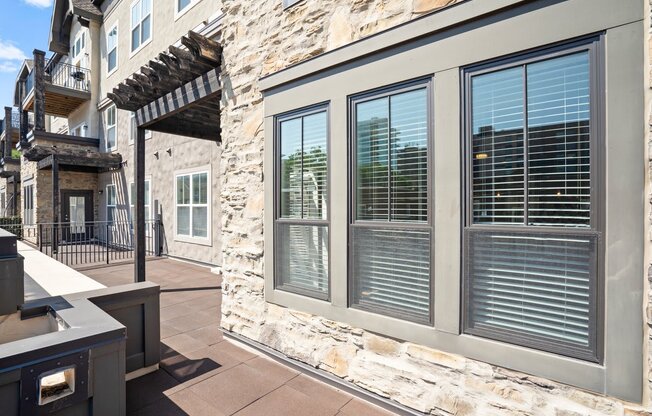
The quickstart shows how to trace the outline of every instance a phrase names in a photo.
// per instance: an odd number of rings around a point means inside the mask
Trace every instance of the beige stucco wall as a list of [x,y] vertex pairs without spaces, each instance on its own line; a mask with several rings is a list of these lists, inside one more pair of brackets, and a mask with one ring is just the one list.
[[303,2],[283,12],[280,0],[266,0],[253,2],[225,2],[222,41],[225,46],[223,75],[224,91],[222,117],[223,137],[221,175],[222,186],[223,278],[222,326],[226,329],[262,343],[291,357],[333,374],[372,392],[428,414],[441,415],[650,415],[649,392],[645,393],[642,407],[566,385],[415,344],[381,336],[347,324],[265,302],[263,222],[263,193],[271,191],[263,186],[263,105],[258,83],[260,77],[366,36],[407,21],[450,2],[433,0],[371,1],[349,1]]
[[[221,148],[217,143],[167,134],[152,132],[152,138],[146,141],[146,178],[150,180],[153,210],[157,200],[164,227],[164,248],[169,255],[198,261],[218,266],[222,259],[220,222],[221,212],[219,201],[220,190],[219,167]],[[102,57],[106,57],[106,33],[118,23],[118,68],[108,76],[105,59],[101,63],[101,82],[98,102],[102,101],[102,111],[110,105],[105,98],[105,94],[171,45],[175,44],[190,30],[198,28],[220,13],[220,1],[201,0],[196,3],[184,14],[176,18],[174,2],[153,2],[152,40],[133,55],[130,51],[130,0],[107,1],[102,5],[105,15],[100,41]],[[180,241],[174,236],[175,222],[175,172],[202,167],[208,167],[211,179],[211,203],[209,218],[211,222],[211,234],[209,243],[197,243]],[[114,183],[118,192],[119,216],[125,219],[129,216],[128,194],[130,185],[133,181],[134,169],[133,145],[130,141],[130,112],[117,110],[117,151],[127,162],[122,170],[100,175],[99,187],[104,190],[107,184]],[[100,116],[102,147],[104,149],[103,112]],[[103,207],[106,199],[102,195],[100,203]],[[100,210],[100,218],[104,219],[104,212]]]

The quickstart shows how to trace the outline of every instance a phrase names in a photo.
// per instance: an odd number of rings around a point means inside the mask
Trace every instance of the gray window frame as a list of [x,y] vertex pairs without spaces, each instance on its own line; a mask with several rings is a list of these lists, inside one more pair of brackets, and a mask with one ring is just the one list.
[[[433,188],[434,162],[433,158],[434,140],[433,76],[427,76],[398,83],[368,91],[348,96],[348,151],[349,157],[348,166],[349,172],[348,195],[349,218],[348,225],[348,249],[347,270],[348,304],[350,308],[357,309],[430,326],[434,325],[435,258],[434,251],[435,241],[434,218],[433,214],[434,204],[434,192]],[[356,108],[357,104],[412,91],[426,89],[427,134],[427,213],[428,220],[424,222],[411,222],[393,221],[389,220],[391,208],[388,204],[388,221],[360,220],[356,219],[356,186],[357,182],[356,171],[357,156],[356,149],[357,138],[356,123]],[[353,227],[374,229],[381,228],[399,230],[428,230],[430,234],[429,311],[428,318],[424,319],[392,310],[378,307],[369,307],[354,304],[354,275]]]
[[[331,198],[331,160],[330,109],[329,102],[324,102],[274,116],[274,226],[274,246],[279,247],[277,224],[292,225],[321,226],[327,226],[328,237],[327,241],[329,258],[327,270],[328,276],[328,288],[326,293],[319,292],[282,284],[280,280],[278,250],[274,253],[274,289],[309,297],[319,300],[330,302],[331,298],[331,208],[330,204]],[[326,181],[327,185],[326,196],[327,218],[323,220],[298,218],[281,218],[281,200],[280,195],[281,185],[280,181],[281,177],[281,140],[280,127],[283,122],[323,112],[326,114],[326,135],[327,169]]]
[[[604,192],[605,182],[605,140],[604,123],[605,115],[603,42],[599,35],[585,38],[480,64],[461,68],[461,78],[463,85],[462,110],[464,140],[463,171],[464,193],[463,197],[462,280],[461,329],[463,333],[597,363],[602,363],[604,358],[604,296],[605,274],[604,268],[605,252],[603,241],[605,226]],[[585,51],[589,53],[590,93],[590,176],[591,180],[590,211],[590,224],[588,228],[527,225],[527,186],[524,201],[524,224],[510,224],[492,225],[473,222],[473,207],[472,102],[472,77],[518,67],[533,63],[570,55]],[[589,345],[587,349],[506,330],[472,327],[470,315],[470,288],[471,280],[469,276],[470,262],[467,255],[473,234],[483,232],[539,236],[564,234],[570,236],[581,235],[595,240],[595,250],[591,256],[590,269],[595,281],[590,290],[591,298],[589,328]],[[526,184],[528,165],[524,159],[524,179]],[[524,148],[527,149],[527,123],[525,125]],[[527,87],[527,75],[523,81]],[[527,101],[527,89],[523,94]]]

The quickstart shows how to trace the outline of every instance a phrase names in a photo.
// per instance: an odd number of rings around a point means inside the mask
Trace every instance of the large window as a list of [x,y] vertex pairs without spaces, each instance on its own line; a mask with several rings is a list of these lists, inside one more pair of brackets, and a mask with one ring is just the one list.
[[176,176],[176,235],[179,237],[185,237],[196,238],[206,240],[209,236],[209,187],[208,172],[196,172],[198,173],[180,174]]
[[431,246],[432,228],[429,213],[430,188],[429,183],[429,85],[426,80],[352,99],[352,180],[352,195],[353,201],[350,240],[352,264],[351,304],[356,307],[420,322],[430,322],[432,317],[431,302]]
[[329,295],[329,237],[328,214],[328,119],[326,107],[321,106],[303,112],[277,118],[277,209],[275,225],[276,231],[276,286],[280,289],[304,294],[321,299],[327,299]]
[[133,52],[137,50],[151,39],[152,29],[152,0],[138,0],[133,2],[131,8],[131,51]]
[[465,232],[465,332],[597,361],[597,313],[599,262],[599,205],[597,201],[597,130],[594,126],[596,102],[593,85],[594,55],[590,45],[551,54],[530,57],[520,62],[471,70],[465,75],[468,94],[468,163],[470,172],[467,208],[469,212]]
[[113,184],[111,184],[106,186],[106,219],[109,224],[113,224],[117,217],[117,199],[116,186]]
[[107,73],[110,74],[116,70],[118,63],[117,58],[118,60],[118,27],[116,23],[112,28],[107,35]]
[[[145,215],[144,217],[146,221],[152,219],[151,202],[151,195],[150,180],[145,180],[145,202],[144,200]],[[130,205],[130,216],[133,226],[133,222],[135,218],[135,184],[132,182],[130,185],[129,195]]]
[[26,225],[34,225],[34,185],[28,185],[23,188],[23,223]]
[[106,110],[105,115],[105,141],[107,150],[114,150],[117,146],[117,113],[116,106],[112,105]]

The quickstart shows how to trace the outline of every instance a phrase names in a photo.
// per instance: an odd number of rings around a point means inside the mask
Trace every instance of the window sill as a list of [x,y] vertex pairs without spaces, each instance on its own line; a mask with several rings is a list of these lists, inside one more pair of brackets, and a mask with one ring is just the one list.
[[179,235],[175,235],[174,237],[174,241],[177,242],[187,243],[199,245],[212,247],[212,242],[210,238],[206,238],[194,237]]
[[470,360],[475,360],[545,378],[602,394],[607,394],[604,381],[607,374],[606,367],[602,365],[469,335],[449,333],[425,324],[410,322],[344,306],[340,306],[327,302],[275,289],[269,290],[266,286],[265,295],[266,302],[289,308],[339,322],[345,323],[381,335],[428,347],[452,354],[458,354]]
[[175,12],[174,21],[176,21],[182,17],[186,14],[198,4],[201,0],[192,0],[192,2],[182,10],[181,11],[177,10],[176,4],[175,7]]
[[145,42],[140,44],[136,49],[131,51],[129,57],[131,59],[152,42],[152,36],[150,36],[150,38],[146,41]]
[[118,69],[118,65],[116,65],[116,67],[109,71],[108,71],[106,76],[107,78],[111,76],[115,73],[116,73]]

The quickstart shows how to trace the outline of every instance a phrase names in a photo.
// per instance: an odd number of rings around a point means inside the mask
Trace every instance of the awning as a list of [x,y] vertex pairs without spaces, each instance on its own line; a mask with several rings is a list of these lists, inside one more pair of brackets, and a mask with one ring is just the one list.
[[122,155],[115,153],[103,153],[91,148],[59,148],[55,146],[36,145],[23,152],[23,156],[28,160],[34,162],[38,162],[37,169],[44,169],[51,168],[54,162],[55,156],[59,166],[68,170],[93,171],[102,171],[120,168],[122,163]]
[[118,108],[135,112],[137,126],[156,131],[216,141],[220,142],[220,110],[221,86],[219,78],[222,48],[218,42],[191,31],[180,40],[184,48],[170,46],[167,51],[160,53],[157,58],[151,61],[107,94]]

